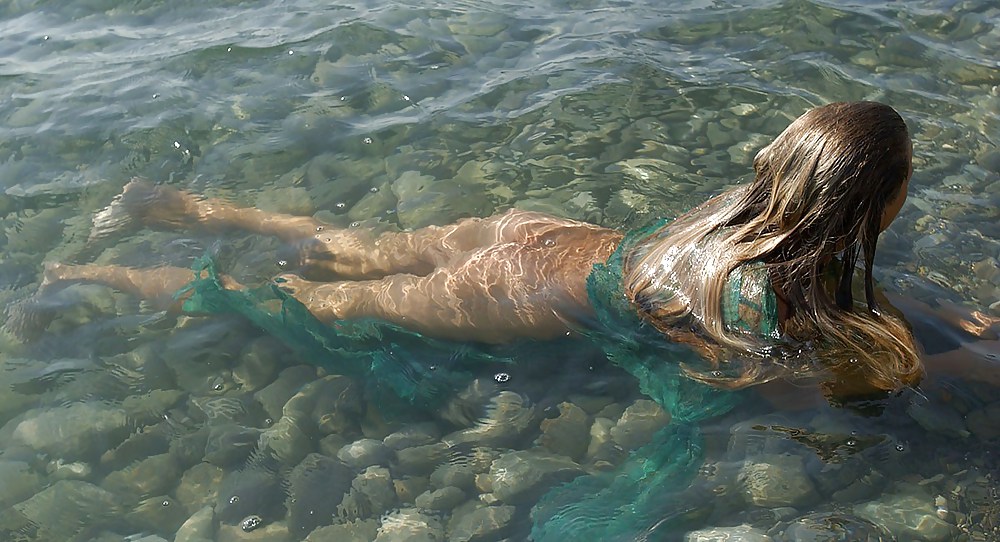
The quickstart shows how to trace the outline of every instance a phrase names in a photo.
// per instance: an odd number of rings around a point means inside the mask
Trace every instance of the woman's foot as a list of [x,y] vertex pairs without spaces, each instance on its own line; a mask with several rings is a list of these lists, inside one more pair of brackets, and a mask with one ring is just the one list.
[[335,282],[325,283],[309,281],[294,274],[283,274],[275,277],[272,281],[278,288],[304,305],[315,317],[324,322],[330,322],[347,317],[346,311],[350,305],[350,295],[348,291],[351,283],[345,282]]
[[192,210],[196,201],[195,197],[170,187],[155,184],[139,177],[135,177],[126,184],[122,192],[114,197],[109,205],[96,213],[93,219],[93,226],[89,239],[92,241],[120,231],[131,226],[145,226],[177,228],[189,225],[193,221]]
[[2,327],[22,342],[28,342],[38,338],[58,315],[60,303],[55,303],[51,298],[47,299],[44,294],[49,291],[58,283],[64,281],[63,272],[66,266],[55,262],[45,262],[41,281],[37,291],[29,297],[10,304],[5,311],[6,317]]

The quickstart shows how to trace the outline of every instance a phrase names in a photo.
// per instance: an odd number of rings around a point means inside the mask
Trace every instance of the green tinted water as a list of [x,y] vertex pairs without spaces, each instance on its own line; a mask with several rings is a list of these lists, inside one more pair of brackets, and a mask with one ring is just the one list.
[[[997,313],[1000,296],[1000,150],[999,8],[991,1],[826,4],[819,2],[602,2],[584,0],[503,3],[217,2],[8,1],[0,4],[0,295],[7,306],[34,293],[44,261],[188,266],[207,251],[244,283],[258,284],[278,271],[288,249],[270,240],[234,233],[125,231],[91,242],[91,220],[133,175],[267,210],[314,215],[335,225],[371,228],[414,227],[488,214],[517,206],[622,228],[678,213],[747,176],[754,153],[808,106],[839,100],[872,99],[889,102],[905,116],[914,138],[915,170],[908,204],[881,244],[879,273],[891,291],[927,300],[942,298]],[[216,499],[221,476],[247,464],[241,451],[276,421],[287,398],[307,382],[324,391],[332,378],[279,379],[286,392],[260,395],[295,358],[238,320],[174,319],[126,296],[93,286],[72,288],[44,300],[61,316],[28,344],[6,335],[0,342],[2,530],[28,539],[55,540],[150,533],[171,539],[183,522]],[[996,391],[960,381],[873,419],[827,408],[769,419],[770,406],[760,405],[705,430],[719,441],[699,483],[726,496],[711,514],[705,506],[692,529],[748,524],[775,537],[809,539],[807,529],[831,511],[876,520],[898,539],[952,540],[962,532],[982,540],[997,523],[995,438]],[[504,411],[515,436],[479,443],[493,455],[531,447],[543,418],[582,416],[585,437],[543,430],[539,442],[564,453],[575,437],[592,445],[636,398],[634,383],[614,372],[586,372],[589,361],[539,377],[543,389],[506,390],[484,411],[472,409],[435,426],[438,434]],[[377,405],[350,405],[331,427],[318,422],[292,449],[332,453],[364,436],[379,440],[398,428],[378,424]],[[744,461],[787,452],[798,459],[812,490],[791,499],[745,497],[749,473],[778,461]],[[440,514],[441,536],[461,538],[452,518],[464,518],[497,493],[468,485],[456,512]],[[380,513],[414,506],[402,490],[370,514],[338,515],[382,527],[385,538],[410,519],[401,512],[378,524]],[[257,505],[268,529],[296,523],[281,512],[290,475],[283,471],[266,478],[283,497]],[[437,488],[429,467],[414,467],[392,450],[392,479]],[[512,499],[515,516],[492,539],[523,536],[531,499]],[[586,468],[620,462],[623,450],[576,456]],[[852,432],[875,439],[865,451],[847,453]],[[161,473],[155,484],[126,467],[138,463]],[[224,526],[209,535],[230,540],[240,532]],[[487,465],[464,452],[451,462]],[[798,427],[797,440],[773,427]],[[54,437],[26,433],[62,427]]]

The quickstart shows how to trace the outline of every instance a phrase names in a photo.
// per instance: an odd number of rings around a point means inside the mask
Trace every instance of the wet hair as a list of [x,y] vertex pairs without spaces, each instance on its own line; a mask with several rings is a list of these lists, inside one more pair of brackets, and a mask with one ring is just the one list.
[[[717,371],[691,371],[694,377],[725,387],[741,387],[771,379],[782,372],[767,362],[769,352],[762,338],[727,328],[721,314],[723,294],[730,273],[745,262],[763,261],[773,284],[790,308],[782,327],[786,342],[811,353],[813,372],[825,372],[830,389],[896,390],[919,381],[922,371],[913,337],[902,320],[879,307],[871,273],[884,211],[899,194],[910,173],[910,138],[902,117],[888,105],[872,102],[832,103],[806,111],[754,157],[755,180],[723,193],[653,233],[626,256],[624,290],[648,320],[673,338],[695,345],[715,366],[732,352],[751,355],[757,361],[744,364],[736,377],[716,378]],[[863,303],[856,302],[854,290],[857,266],[863,266]]]

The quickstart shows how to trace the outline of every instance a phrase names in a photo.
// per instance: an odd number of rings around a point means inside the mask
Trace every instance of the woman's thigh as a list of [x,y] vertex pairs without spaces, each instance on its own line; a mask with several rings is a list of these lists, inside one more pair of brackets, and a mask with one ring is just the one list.
[[592,266],[615,248],[612,237],[607,243],[582,246],[566,242],[550,245],[518,242],[496,243],[471,251],[426,275],[398,274],[374,280],[322,283],[305,281],[293,276],[282,277],[284,287],[321,319],[327,321],[368,317],[383,319],[426,334],[443,338],[489,342],[504,342],[523,337],[549,338],[566,333],[578,315],[589,310],[586,295],[586,278]]

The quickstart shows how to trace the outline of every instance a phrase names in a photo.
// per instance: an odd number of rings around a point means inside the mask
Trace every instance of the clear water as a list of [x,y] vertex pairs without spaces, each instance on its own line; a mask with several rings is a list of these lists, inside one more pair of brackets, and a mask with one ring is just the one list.
[[[1000,150],[1000,8],[992,1],[850,2],[559,1],[322,2],[48,1],[8,0],[0,5],[0,297],[7,306],[35,292],[44,261],[186,266],[206,252],[215,253],[228,272],[253,285],[275,274],[285,246],[250,235],[130,230],[90,243],[91,219],[134,175],[261,209],[314,215],[336,225],[368,228],[415,227],[519,207],[625,228],[657,215],[673,216],[748,175],[754,153],[807,107],[831,101],[869,99],[889,102],[905,115],[914,137],[915,169],[908,205],[883,240],[878,271],[889,291],[930,302],[945,301],[998,314],[1000,295]],[[137,533],[167,538],[220,492],[218,477],[245,465],[211,458],[194,439],[222,422],[255,430],[275,422],[254,394],[297,360],[244,323],[222,318],[173,318],[106,288],[85,285],[45,299],[61,315],[35,340],[0,339],[1,529],[6,540],[118,540]],[[787,454],[801,463],[816,492],[791,503],[753,503],[740,476],[703,477],[722,497],[705,501],[692,529],[748,525],[777,539],[861,540],[861,523],[825,521],[821,513],[879,523],[884,540],[995,540],[998,520],[996,437],[1000,396],[969,378],[954,378],[891,405],[880,415],[814,405],[786,414],[763,402],[712,424],[705,473],[736,471],[763,454]],[[627,379],[611,371],[595,375],[573,365],[541,376],[541,387],[513,389],[543,417],[556,417],[560,401],[609,401],[623,409],[638,398]],[[328,453],[364,435],[379,439],[400,428],[378,423],[378,405],[367,405],[365,418],[344,421],[349,430],[312,433],[295,449]],[[281,494],[256,506],[266,525],[248,534],[225,524],[206,532],[219,540],[281,535],[292,463],[265,492]],[[493,539],[524,537],[528,501]],[[538,422],[517,441],[489,447],[496,453],[532,446]],[[28,427],[69,431],[54,437],[25,438]],[[221,439],[214,452],[239,456],[239,444]],[[384,510],[413,506],[402,491]],[[472,504],[441,518],[443,536],[455,535],[447,520]],[[382,520],[383,541],[401,519]],[[586,421],[607,410],[591,406]],[[996,356],[991,342],[981,356]]]

